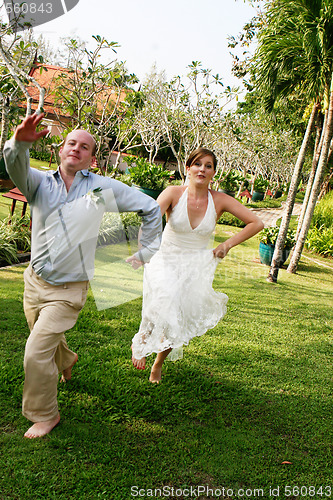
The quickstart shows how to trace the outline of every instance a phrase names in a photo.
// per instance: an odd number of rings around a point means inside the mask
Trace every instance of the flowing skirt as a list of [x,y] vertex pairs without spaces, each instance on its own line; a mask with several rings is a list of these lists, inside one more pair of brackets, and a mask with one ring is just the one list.
[[205,249],[189,250],[178,247],[170,243],[164,243],[148,264],[145,265],[143,285],[143,298],[142,319],[139,331],[134,337],[132,342],[133,356],[137,359],[172,348],[169,359],[174,360],[182,358],[182,346],[188,344],[192,338],[203,335],[207,330],[213,328],[226,313],[227,295],[215,291],[212,287],[215,271],[220,259],[215,258],[211,249]]

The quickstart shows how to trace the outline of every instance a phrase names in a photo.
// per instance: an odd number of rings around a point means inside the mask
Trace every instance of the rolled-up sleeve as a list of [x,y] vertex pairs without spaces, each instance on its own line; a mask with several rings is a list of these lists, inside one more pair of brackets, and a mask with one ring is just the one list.
[[43,178],[43,173],[35,169],[30,168],[29,155],[29,151],[30,143],[21,141],[17,141],[13,138],[5,143],[3,154],[7,171],[11,179],[25,196],[30,203],[37,189]]

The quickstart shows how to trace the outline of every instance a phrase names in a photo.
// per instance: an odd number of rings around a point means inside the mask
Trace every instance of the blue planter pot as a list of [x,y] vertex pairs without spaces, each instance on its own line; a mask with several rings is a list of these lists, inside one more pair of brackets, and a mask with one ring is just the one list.
[[264,198],[264,194],[266,193],[262,192],[253,191],[252,197],[252,201],[262,201]]
[[156,199],[163,190],[163,189],[156,190],[143,187],[133,184],[131,185],[145,194],[152,197],[152,198]]
[[220,188],[218,191],[222,192],[232,197],[236,197],[235,196],[236,193],[232,191],[230,191]]
[[[272,259],[275,247],[275,246],[271,245],[267,245],[261,242],[260,241],[259,248],[259,252],[260,262],[270,267]],[[282,254],[282,259],[279,263],[279,267],[280,267],[284,264],[288,257],[290,253],[291,249],[284,249],[283,253]]]

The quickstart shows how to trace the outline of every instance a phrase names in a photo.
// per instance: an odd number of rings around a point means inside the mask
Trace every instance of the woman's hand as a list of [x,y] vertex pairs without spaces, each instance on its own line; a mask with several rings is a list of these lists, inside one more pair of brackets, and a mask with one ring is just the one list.
[[215,248],[213,250],[214,257],[215,257],[223,259],[227,254],[230,249],[230,246],[226,244],[226,242],[222,243]]
[[128,263],[131,264],[133,269],[137,269],[143,265],[143,262],[139,261],[135,256],[131,256],[126,259],[127,264]]

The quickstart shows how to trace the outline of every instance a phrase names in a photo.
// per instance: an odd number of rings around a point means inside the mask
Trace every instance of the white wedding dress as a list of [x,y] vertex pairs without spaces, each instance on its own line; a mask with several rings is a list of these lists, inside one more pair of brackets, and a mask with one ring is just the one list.
[[182,357],[182,346],[187,344],[194,337],[203,335],[207,330],[213,328],[226,313],[227,295],[213,291],[212,284],[215,271],[220,259],[214,257],[212,249],[207,248],[210,239],[215,228],[217,215],[212,195],[208,191],[208,206],[204,217],[198,226],[193,229],[190,224],[187,207],[187,197],[188,189],[186,189],[171,213],[163,233],[161,246],[159,250],[145,267],[143,285],[143,296],[142,319],[139,331],[134,337],[132,344],[133,356],[137,359],[172,348],[168,359],[175,360]]

